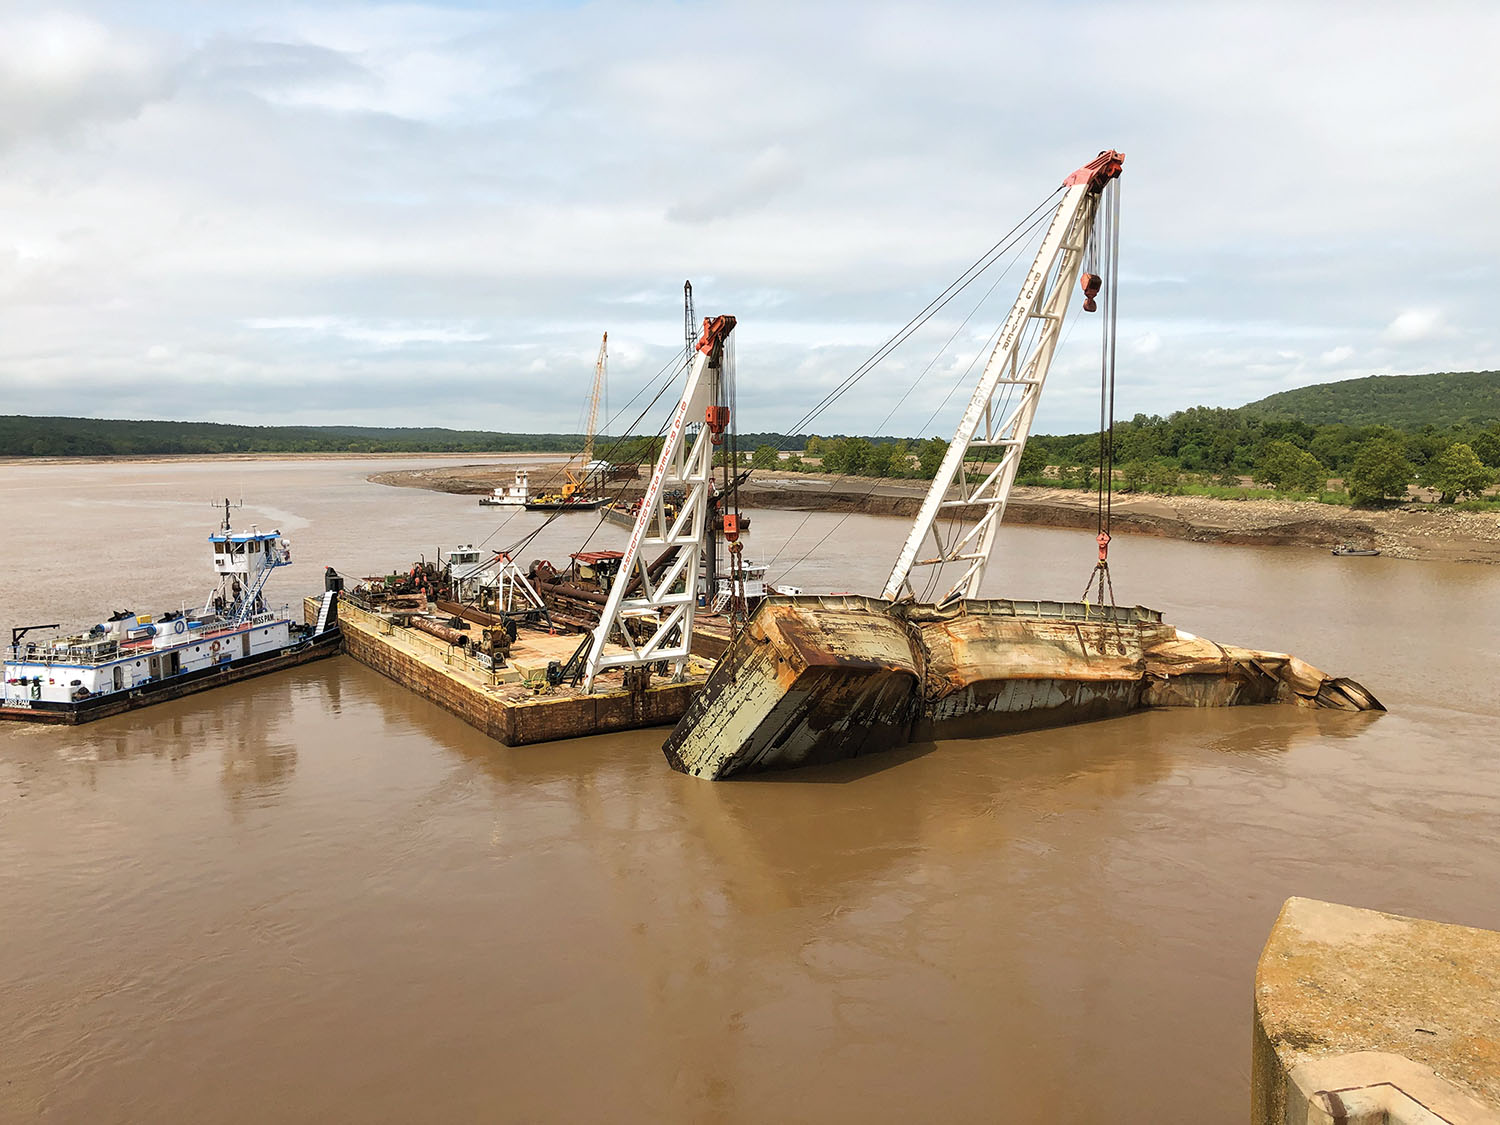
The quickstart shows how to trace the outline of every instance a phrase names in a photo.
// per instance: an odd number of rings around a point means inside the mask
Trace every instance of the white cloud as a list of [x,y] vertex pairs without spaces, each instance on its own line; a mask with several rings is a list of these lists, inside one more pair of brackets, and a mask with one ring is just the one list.
[[1411,343],[1429,340],[1445,334],[1446,330],[1441,311],[1434,309],[1409,309],[1401,312],[1388,324],[1383,334],[1386,340],[1398,343]]
[[331,336],[351,343],[393,348],[416,344],[460,344],[484,342],[490,338],[488,334],[458,325],[401,323],[397,322],[374,323],[333,316],[257,318],[247,321],[249,327],[262,331],[299,333],[315,336]]
[[85,16],[51,11],[40,15],[0,15],[0,148],[24,139],[39,137],[64,138],[88,126],[123,120],[136,114],[150,101],[167,95],[171,86],[171,66],[161,48],[142,35],[110,28]]
[[[1105,144],[1125,150],[1119,391],[1125,414],[1240,402],[1335,374],[1495,367],[1500,337],[1487,308],[1500,250],[1500,221],[1444,186],[1495,180],[1494,155],[1471,138],[1500,132],[1500,81],[1484,54],[1500,33],[1500,8],[1435,4],[1421,10],[1252,4],[1086,3],[1063,12],[950,1],[924,6],[712,2],[687,21],[675,7],[633,2],[587,6],[147,4],[144,0],[80,0],[74,14],[0,20],[0,389],[10,410],[329,421],[348,419],[356,379],[362,420],[556,429],[575,421],[601,330],[610,330],[615,401],[623,401],[681,347],[681,281],[693,278],[699,314],[739,314],[741,422],[750,429],[783,427],[850,371],[1075,167]],[[983,292],[975,285],[818,423],[847,433],[876,425],[930,361],[932,368],[891,426],[920,425],[943,400],[1014,297],[1014,270],[943,350]],[[1086,429],[1098,378],[1098,321],[1079,317],[1059,353],[1039,420],[1044,429]],[[1109,73],[1107,91],[1055,100],[1057,45],[1066,32],[1071,73]],[[733,52],[704,51],[703,26],[735,27]],[[1407,307],[1414,293],[1441,292],[1442,316]],[[968,389],[953,394],[931,429],[950,428]],[[1015,47],[1004,68],[991,64],[998,37]]]

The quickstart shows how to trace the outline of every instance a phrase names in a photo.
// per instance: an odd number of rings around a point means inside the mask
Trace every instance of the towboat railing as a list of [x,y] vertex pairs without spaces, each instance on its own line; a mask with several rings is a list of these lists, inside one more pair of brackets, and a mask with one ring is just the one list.
[[93,644],[51,644],[40,642],[24,644],[5,649],[5,660],[10,663],[57,663],[88,666],[105,664],[122,657],[125,653],[116,640]]
[[[143,642],[123,644],[116,639],[90,641],[81,637],[66,641],[37,641],[4,648],[4,657],[7,663],[56,664],[96,666],[123,659],[150,655],[156,651],[147,637]],[[197,627],[181,635],[180,644],[212,639],[227,634],[291,619],[291,605],[283,605],[277,610],[269,610],[256,615],[238,626],[231,626],[218,617],[191,622]]]

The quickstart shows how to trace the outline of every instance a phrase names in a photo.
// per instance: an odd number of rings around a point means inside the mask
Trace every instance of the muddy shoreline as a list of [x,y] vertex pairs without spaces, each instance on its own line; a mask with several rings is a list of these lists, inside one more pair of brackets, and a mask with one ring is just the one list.
[[[1118,495],[1114,499],[1113,532],[1149,535],[1199,542],[1328,550],[1341,542],[1376,548],[1384,555],[1403,559],[1500,563],[1500,514],[1438,510],[1406,506],[1383,510],[1357,510],[1301,501],[1263,500],[1238,501],[1186,496]],[[848,478],[817,474],[772,473],[754,476],[741,491],[741,504],[748,508],[850,512],[912,518],[925,492],[926,482]],[[1014,490],[1004,518],[1012,524],[1093,530],[1097,519],[1094,494],[1056,489],[1018,487]],[[375,483],[478,496],[509,480],[516,466],[474,463],[372,474],[368,479]],[[640,494],[645,479],[622,490],[624,500]],[[548,482],[534,469],[532,487],[541,491]]]

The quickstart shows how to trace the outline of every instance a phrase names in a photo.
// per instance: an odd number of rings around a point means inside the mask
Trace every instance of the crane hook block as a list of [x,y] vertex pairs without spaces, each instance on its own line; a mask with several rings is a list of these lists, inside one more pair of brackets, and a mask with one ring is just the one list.
[[737,540],[740,532],[740,516],[736,513],[724,513],[723,518],[723,535],[726,541],[733,543]]
[[1080,278],[1080,283],[1086,298],[1083,307],[1086,312],[1097,312],[1097,304],[1095,299],[1100,291],[1102,283],[1098,275],[1090,273],[1084,273]]
[[1101,531],[1096,538],[1099,551],[1099,563],[1107,563],[1108,545],[1111,539],[1110,534],[1105,531]]

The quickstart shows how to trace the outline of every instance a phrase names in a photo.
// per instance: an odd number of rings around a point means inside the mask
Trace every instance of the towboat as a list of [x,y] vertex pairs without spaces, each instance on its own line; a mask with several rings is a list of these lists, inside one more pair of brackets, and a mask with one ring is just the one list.
[[279,531],[233,531],[226,501],[224,526],[209,536],[216,582],[201,608],[146,614],[120,610],[81,633],[38,639],[35,634],[60,628],[56,625],[15,627],[4,660],[0,719],[74,724],[108,716],[338,653],[341,644],[335,609],[341,580],[330,569],[315,626],[295,621],[289,606],[272,607],[266,603],[265,588],[271,573],[292,562],[291,546]]
[[489,506],[526,506],[529,496],[529,470],[516,470],[513,484],[495,487],[490,494],[480,497],[479,504]]

